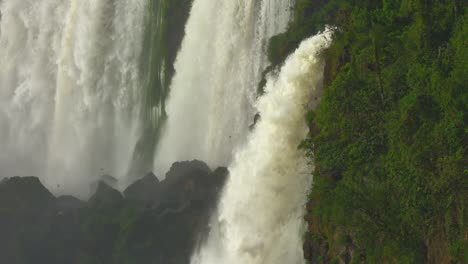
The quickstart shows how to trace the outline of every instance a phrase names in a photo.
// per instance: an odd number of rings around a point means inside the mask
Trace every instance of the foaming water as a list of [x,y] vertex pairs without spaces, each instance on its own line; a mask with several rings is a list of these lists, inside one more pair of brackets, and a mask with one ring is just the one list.
[[230,178],[226,186],[220,202],[218,215],[214,222],[207,241],[192,259],[192,264],[241,264],[295,264],[303,263],[301,232],[303,209],[307,190],[311,184],[310,167],[304,153],[297,147],[306,136],[308,131],[304,116],[306,106],[315,107],[316,102],[310,100],[321,95],[324,64],[320,57],[320,52],[331,44],[332,32],[329,28],[324,32],[302,42],[300,46],[287,60],[281,70],[277,79],[270,78],[267,83],[266,94],[258,101],[258,108],[261,114],[261,119],[245,146],[239,149],[230,168]]
[[195,0],[186,27],[186,35],[175,64],[176,73],[173,79],[167,106],[168,119],[155,156],[154,168],[161,176],[174,161],[197,159],[205,161],[211,166],[227,165],[231,160],[234,148],[244,141],[256,111],[254,107],[256,88],[263,70],[267,66],[266,53],[266,44],[270,37],[285,30],[290,18],[290,10],[293,0],[241,0],[237,1]]
[[0,70],[0,143],[1,147],[0,164],[2,176],[25,175],[37,175],[50,188],[58,192],[77,193],[104,172],[122,178],[128,169],[136,142],[140,134],[141,89],[139,63],[141,57],[145,15],[147,0],[66,0],[3,0],[1,4],[0,59],[2,63]]

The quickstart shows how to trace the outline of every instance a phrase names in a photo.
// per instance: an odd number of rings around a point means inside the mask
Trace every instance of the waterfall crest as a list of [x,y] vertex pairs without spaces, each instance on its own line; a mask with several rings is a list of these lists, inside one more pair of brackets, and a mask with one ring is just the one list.
[[219,205],[219,214],[213,225],[207,241],[192,259],[192,264],[214,264],[218,263],[235,264],[288,263],[295,264],[303,263],[301,233],[303,206],[308,188],[311,184],[310,168],[304,153],[297,147],[306,136],[308,131],[304,116],[306,106],[315,107],[318,102],[310,99],[321,96],[324,64],[319,55],[323,49],[330,45],[333,31],[327,28],[324,32],[302,42],[299,48],[286,61],[277,78],[269,78],[266,87],[266,94],[258,101],[258,108],[261,114],[261,119],[245,146],[240,148],[230,166],[230,177]]

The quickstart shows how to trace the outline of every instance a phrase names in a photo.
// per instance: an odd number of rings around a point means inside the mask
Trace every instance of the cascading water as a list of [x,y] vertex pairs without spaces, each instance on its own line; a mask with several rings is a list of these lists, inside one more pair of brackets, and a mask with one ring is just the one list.
[[62,193],[76,193],[102,173],[108,173],[117,177],[123,177],[128,169],[136,142],[141,132],[142,121],[140,117],[142,96],[140,64],[147,0],[118,1],[112,0],[48,0],[5,0],[1,3],[0,59],[2,63],[0,70],[0,164],[2,176],[23,175],[39,175],[48,187]]
[[176,73],[173,79],[167,106],[168,119],[155,156],[154,170],[163,175],[174,161],[183,160],[200,159],[212,166],[226,165],[230,162],[234,148],[244,141],[256,111],[253,107],[256,95],[256,87],[260,80],[262,71],[267,67],[266,52],[267,42],[270,37],[285,30],[290,18],[290,9],[294,0],[245,0],[241,1],[195,0],[186,27],[186,35],[175,64]]
[[321,95],[324,65],[318,54],[331,43],[332,31],[328,29],[322,33],[305,41],[285,63],[277,79],[269,78],[266,88],[267,94],[258,101],[258,108],[261,114],[261,119],[245,146],[238,151],[230,168],[230,179],[227,184],[219,206],[219,214],[213,225],[206,244],[195,255],[192,260],[192,264],[216,264],[220,263],[231,264],[264,264],[303,263],[302,244],[300,231],[302,224],[303,206],[307,190],[311,183],[310,171],[305,154],[297,147],[306,136],[308,130],[304,118],[305,106],[311,104],[312,109],[318,102],[310,99]]
[[[303,117],[305,104],[313,108],[317,101],[311,102],[311,98],[320,96],[323,68],[319,53],[330,44],[332,32],[328,30],[303,42],[296,52],[288,59],[277,77],[269,76],[266,88],[267,94],[256,103],[256,88],[268,63],[266,53],[269,38],[285,30],[290,18],[290,9],[295,0],[194,0],[183,44],[175,65],[176,72],[167,108],[168,120],[158,147],[153,166],[161,176],[175,160],[202,159],[212,166],[230,165],[230,179],[225,189],[208,238],[192,259],[193,263],[218,264],[302,263],[300,231],[305,194],[311,182],[307,160],[297,147],[307,134],[307,128]],[[163,115],[167,81],[164,48],[143,50],[153,40],[160,41],[164,38],[161,32],[152,32],[153,36],[145,38],[148,10],[152,10],[151,15],[163,14],[162,3],[155,0],[0,0],[0,161],[0,177],[18,175],[38,175],[51,191],[86,196],[87,186],[105,172],[117,177],[124,184],[129,171],[145,170],[151,162],[156,139],[149,139],[155,132]],[[248,138],[249,127],[258,108],[262,118]],[[161,16],[152,20],[156,28],[165,24]]]

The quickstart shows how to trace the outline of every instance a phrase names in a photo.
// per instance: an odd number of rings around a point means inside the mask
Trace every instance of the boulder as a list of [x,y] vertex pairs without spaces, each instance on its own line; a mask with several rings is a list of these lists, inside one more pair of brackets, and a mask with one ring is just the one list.
[[217,200],[220,193],[227,179],[229,173],[227,167],[218,167],[212,172],[196,182],[196,185],[194,199],[210,201],[211,200]]
[[203,162],[198,160],[193,160],[191,161],[175,162],[170,169],[166,174],[165,183],[170,185],[176,183],[185,178],[191,177],[189,178],[204,177],[211,173],[211,169]]
[[124,192],[124,197],[128,200],[136,202],[142,202],[144,203],[152,201],[159,189],[160,182],[156,176],[152,172],[148,173],[142,178],[138,180],[126,188]]
[[217,193],[218,192],[221,190],[225,183],[228,177],[229,173],[228,169],[225,167],[218,167],[218,168],[214,170],[212,174],[210,176],[212,183],[216,188]]
[[110,175],[106,174],[102,175],[101,175],[98,180],[94,181],[91,182],[89,186],[90,193],[95,193],[101,181],[102,182],[111,188],[115,188],[117,186],[118,180],[114,177]]
[[55,203],[55,207],[57,211],[63,211],[76,210],[84,207],[87,204],[83,201],[79,200],[79,199],[72,196],[66,195],[58,197]]
[[55,204],[55,198],[41,183],[37,177],[14,177],[4,179],[0,184],[0,247],[3,251],[0,255],[0,263],[45,263],[37,261],[46,250],[42,239],[49,228],[47,226],[52,206]]
[[54,201],[55,197],[45,188],[37,177],[13,177],[4,179],[0,184],[0,208],[2,209],[27,210],[40,210],[49,206]]
[[118,191],[109,186],[104,182],[100,181],[98,185],[95,193],[89,200],[88,204],[91,206],[110,206],[120,204],[124,201],[122,194]]
[[175,162],[171,167],[167,174],[165,179],[161,182],[160,191],[155,199],[162,204],[169,204],[173,207],[179,207],[183,204],[186,204],[191,201],[199,188],[206,188],[207,184],[207,176],[211,173],[211,169],[203,162],[196,160],[191,161]]
[[[6,253],[0,255],[0,263],[188,263],[195,247],[209,232],[209,224],[212,213],[218,202],[218,197],[227,178],[228,170],[222,166],[213,171],[203,162],[194,160],[174,163],[164,179],[160,182],[153,173],[149,173],[128,187],[124,192],[125,197],[105,181],[96,182],[96,191],[88,201],[84,202],[71,196],[61,196],[56,198],[40,184],[39,180],[33,177],[8,179],[0,182],[0,205],[7,204],[9,209],[5,210],[0,206],[0,246]],[[37,208],[34,212],[23,208]]]
[[260,121],[261,117],[260,113],[256,113],[254,117],[253,122],[249,125],[249,129],[252,130],[256,127],[257,123]]

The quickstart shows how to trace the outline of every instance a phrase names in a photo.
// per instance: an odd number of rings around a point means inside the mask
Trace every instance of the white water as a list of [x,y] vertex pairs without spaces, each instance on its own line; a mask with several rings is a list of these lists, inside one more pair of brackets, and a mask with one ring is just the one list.
[[167,105],[168,120],[155,155],[154,169],[161,176],[174,161],[200,159],[212,166],[226,165],[230,162],[234,148],[244,141],[256,111],[254,105],[256,89],[261,77],[261,73],[267,65],[265,53],[267,40],[272,36],[285,30],[289,20],[292,0],[195,0],[186,27],[186,34],[175,64],[176,73],[173,79],[171,90]]
[[308,130],[304,117],[306,104],[314,108],[317,102],[310,99],[321,96],[324,65],[318,54],[331,43],[332,31],[328,30],[303,42],[293,55],[288,58],[277,79],[269,78],[266,88],[267,94],[259,100],[258,105],[261,115],[261,120],[245,146],[240,149],[230,167],[230,176],[219,206],[219,215],[214,224],[207,242],[192,260],[192,264],[285,264],[303,263],[301,232],[303,209],[306,193],[311,183],[310,168],[303,152],[297,148],[300,143],[306,136]]
[[144,19],[147,0],[2,0],[0,4],[1,19],[0,30],[0,133],[0,176],[27,175],[37,175],[49,187],[60,193],[77,193],[103,172],[122,178],[127,171],[136,142],[140,134],[141,121],[139,117],[141,104],[139,63],[142,50]]

